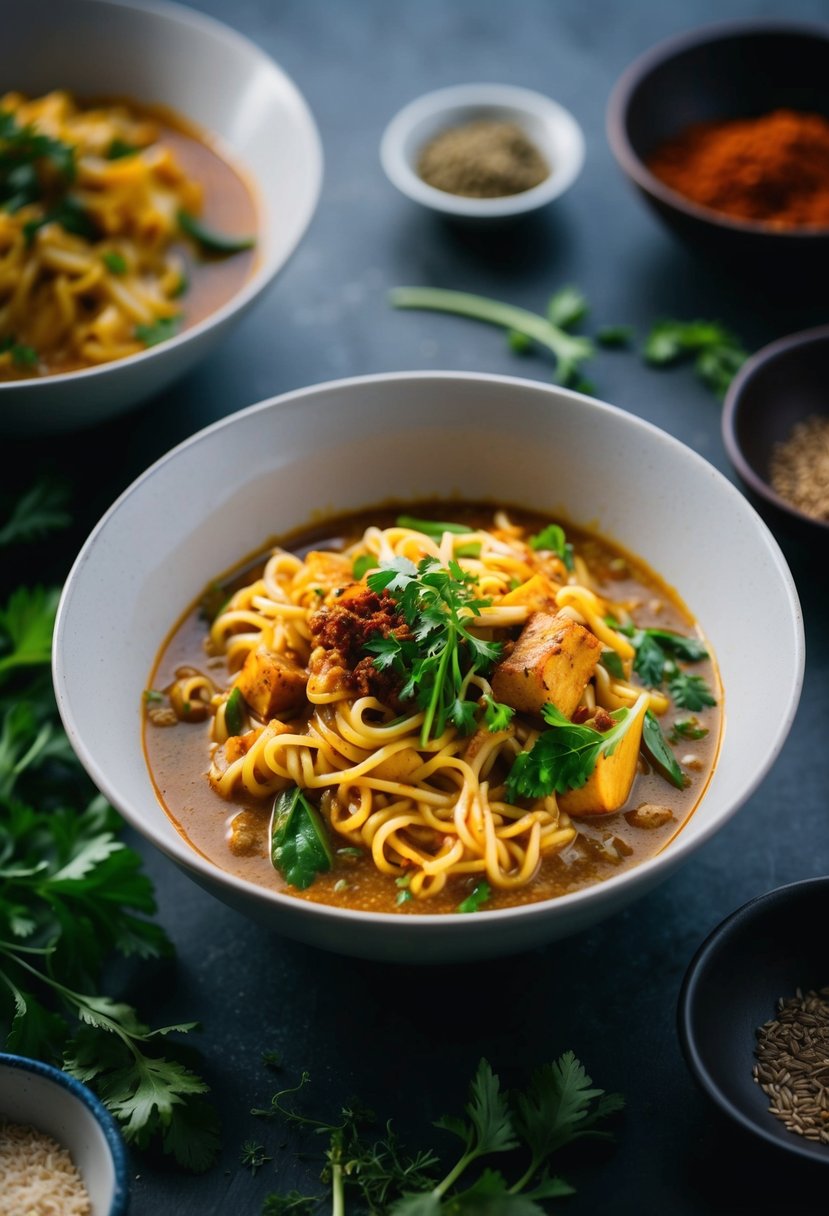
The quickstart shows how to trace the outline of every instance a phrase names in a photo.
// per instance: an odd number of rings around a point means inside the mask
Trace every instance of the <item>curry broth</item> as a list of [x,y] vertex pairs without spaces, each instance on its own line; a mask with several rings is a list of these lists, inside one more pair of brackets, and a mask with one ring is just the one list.
[[[207,779],[210,758],[209,723],[185,724],[155,729],[145,718],[144,743],[146,760],[162,807],[184,839],[202,856],[235,876],[295,897],[353,909],[401,914],[454,912],[479,879],[453,875],[442,892],[427,899],[396,903],[399,891],[393,878],[378,871],[370,858],[335,853],[335,867],[303,892],[288,886],[270,863],[268,834],[272,801],[237,798],[228,803],[213,790]],[[710,659],[694,664],[694,672],[700,674],[713,690],[719,704],[694,713],[708,733],[704,739],[678,742],[676,753],[691,780],[684,790],[678,790],[640,759],[639,772],[626,805],[614,814],[574,819],[579,835],[562,853],[544,859],[530,885],[516,890],[493,890],[485,909],[501,908],[549,899],[592,885],[658,854],[687,822],[710,781],[720,742],[722,692],[715,663]],[[634,615],[638,628],[657,627],[702,637],[697,625],[677,595],[641,561],[596,537],[568,525],[567,534],[589,566],[599,593],[613,600],[635,599],[641,602]],[[167,638],[153,670],[149,686],[160,690],[173,682],[176,669],[184,665],[199,668],[221,685],[226,672],[224,658],[208,659],[203,648],[208,626],[200,613],[200,602],[193,605]],[[384,508],[333,520],[281,539],[278,544],[301,557],[312,548],[343,548],[357,539],[368,525],[390,526],[398,511]],[[429,503],[405,507],[421,518],[448,518],[482,528],[491,525],[494,506]],[[672,808],[673,818],[660,827],[638,828],[625,817],[644,803]],[[229,850],[230,822],[241,813],[251,841],[251,851],[238,855]],[[249,581],[263,566],[259,556],[220,582],[228,592]],[[537,532],[550,522],[549,517],[510,507],[511,520]],[[671,706],[664,721],[688,714]]]

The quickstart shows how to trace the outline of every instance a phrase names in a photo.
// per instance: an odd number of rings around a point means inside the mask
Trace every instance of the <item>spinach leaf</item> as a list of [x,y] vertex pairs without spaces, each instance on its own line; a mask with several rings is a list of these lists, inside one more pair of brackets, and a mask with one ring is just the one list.
[[319,873],[330,870],[334,862],[326,830],[317,810],[311,805],[297,786],[278,794],[274,803],[271,825],[271,862],[290,885],[302,890],[311,886]]
[[684,789],[686,782],[685,776],[662,732],[659,722],[651,710],[647,710],[645,716],[642,739],[643,746],[648,755],[660,772],[674,785],[680,789]]

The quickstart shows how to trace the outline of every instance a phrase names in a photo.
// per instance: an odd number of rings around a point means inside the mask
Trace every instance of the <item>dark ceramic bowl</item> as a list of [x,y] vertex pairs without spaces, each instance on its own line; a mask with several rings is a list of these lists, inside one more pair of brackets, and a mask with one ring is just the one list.
[[829,546],[829,522],[812,518],[790,504],[773,490],[769,481],[772,452],[775,444],[787,438],[795,424],[811,416],[829,416],[829,329],[827,325],[785,337],[761,349],[744,366],[732,382],[725,399],[722,417],[723,440],[730,460],[747,489],[752,500],[773,530],[784,536],[812,545]]
[[756,1029],[775,1016],[779,998],[793,997],[799,987],[803,993],[829,984],[829,966],[823,930],[829,908],[829,877],[797,882],[768,892],[737,910],[716,928],[698,950],[685,975],[679,998],[678,1021],[680,1040],[689,1068],[702,1089],[735,1123],[780,1150],[829,1165],[829,1145],[808,1140],[789,1130],[768,1110],[769,1098],[752,1077]]
[[706,253],[740,263],[751,273],[808,267],[818,254],[829,258],[829,229],[779,230],[760,223],[737,220],[695,203],[661,182],[647,167],[646,161],[658,146],[696,122],[759,116],[781,107],[829,115],[829,25],[804,25],[774,21],[756,21],[702,28],[667,41],[644,53],[627,69],[614,88],[608,105],[607,128],[611,148],[620,166],[647,201],[676,234]]

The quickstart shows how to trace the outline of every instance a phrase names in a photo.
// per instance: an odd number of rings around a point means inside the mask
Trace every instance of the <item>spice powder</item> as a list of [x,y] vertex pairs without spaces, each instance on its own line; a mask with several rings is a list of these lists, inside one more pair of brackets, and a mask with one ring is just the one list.
[[797,423],[785,440],[773,446],[770,465],[770,481],[775,492],[792,506],[814,519],[829,521],[829,416],[815,415]]
[[804,996],[798,988],[795,997],[779,999],[777,1016],[757,1030],[756,1061],[753,1072],[754,1078],[771,1100],[769,1110],[790,1130],[809,1140],[829,1144],[829,986],[811,991]]
[[425,145],[418,158],[417,173],[426,183],[445,192],[467,197],[494,198],[521,193],[538,185],[550,175],[550,167],[540,151],[519,126],[511,121],[477,120],[445,130]]

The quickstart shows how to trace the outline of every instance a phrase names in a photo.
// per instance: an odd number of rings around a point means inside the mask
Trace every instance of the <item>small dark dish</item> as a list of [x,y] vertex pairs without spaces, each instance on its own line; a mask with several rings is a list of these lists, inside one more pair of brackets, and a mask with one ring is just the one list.
[[743,367],[728,389],[722,416],[722,434],[728,456],[759,510],[773,529],[787,536],[812,545],[829,543],[829,522],[809,516],[778,495],[770,484],[770,466],[774,446],[788,437],[796,424],[812,416],[829,416],[829,324],[785,337],[761,349]]
[[753,1078],[756,1029],[777,1015],[777,1000],[794,996],[798,987],[803,993],[829,984],[829,967],[822,934],[807,929],[824,923],[829,905],[829,877],[797,882],[771,891],[741,907],[719,925],[700,947],[686,972],[679,998],[678,1021],[680,1040],[689,1067],[700,1086],[723,1111],[747,1131],[790,1153],[829,1165],[829,1145],[811,1141],[790,1130],[768,1110],[769,1098]]
[[720,259],[735,260],[753,272],[767,273],[813,265],[816,256],[829,257],[829,228],[777,229],[761,223],[739,220],[699,205],[663,183],[647,167],[647,159],[662,144],[695,123],[743,117],[758,117],[781,107],[829,116],[829,25],[805,25],[775,21],[760,21],[707,27],[661,43],[638,58],[619,79],[608,102],[607,129],[611,148],[623,171],[672,230],[697,248]]

